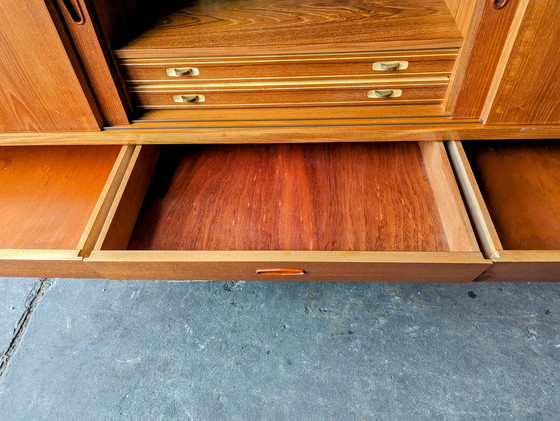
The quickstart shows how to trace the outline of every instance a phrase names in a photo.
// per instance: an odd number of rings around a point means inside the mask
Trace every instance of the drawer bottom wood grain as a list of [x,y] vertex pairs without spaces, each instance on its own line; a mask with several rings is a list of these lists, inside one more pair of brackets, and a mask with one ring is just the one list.
[[85,262],[102,275],[114,279],[196,279],[453,282],[471,282],[491,264],[480,252],[442,143],[437,141],[358,144],[236,145],[167,146],[162,147],[137,146],[96,243]]

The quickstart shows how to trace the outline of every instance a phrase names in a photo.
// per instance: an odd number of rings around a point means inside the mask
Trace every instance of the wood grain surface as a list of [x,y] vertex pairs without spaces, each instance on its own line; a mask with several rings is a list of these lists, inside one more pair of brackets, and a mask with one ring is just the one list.
[[534,141],[525,143],[515,142],[477,142],[463,143],[504,250],[560,250],[560,143],[556,141]]
[[[477,4],[480,6],[481,2],[477,0],[445,0],[448,6],[463,35],[465,35],[468,33],[471,20],[474,10]],[[491,3],[487,1],[486,3]]]
[[[480,252],[380,252],[286,251],[131,251],[128,250],[107,251],[93,251],[84,261],[102,275],[111,279],[169,279],[176,280],[199,279],[227,280],[336,281],[401,282],[471,282],[490,266],[491,262],[482,258]],[[258,269],[275,268],[302,268],[306,274],[299,276],[263,276],[256,273]]]
[[403,0],[399,1],[389,0],[280,0],[272,2],[268,0],[209,0],[180,2],[185,6],[165,16],[152,27],[117,51],[120,58],[149,57],[175,57],[228,55],[318,52],[368,51],[386,49],[459,47],[461,42],[461,34],[444,0]]
[[500,59],[503,64],[499,78],[491,88],[493,98],[485,120],[487,124],[560,124],[560,118],[560,47],[560,26],[557,21],[560,14],[560,2],[556,0],[525,1],[527,7],[516,37],[512,33],[509,38],[512,43],[509,56]]
[[510,27],[517,11],[518,1],[511,2],[503,9],[495,9],[490,1],[479,2],[474,10],[473,22],[470,31],[466,34],[464,43],[457,60],[457,64],[451,79],[447,98],[443,107],[452,114],[454,118],[480,118],[496,70],[506,41],[510,32]]
[[0,147],[0,248],[5,249],[63,249],[70,250],[76,248],[120,150],[121,146],[70,146],[42,147]]
[[65,0],[57,0],[61,15],[67,29],[72,39],[73,45],[87,74],[88,80],[93,91],[105,122],[110,125],[128,123],[132,110],[131,102],[119,73],[120,69],[117,65],[97,20],[93,4],[88,0],[81,0],[77,3],[82,14],[83,22],[77,24],[65,4]]
[[[269,87],[212,88],[193,86],[186,88],[159,88],[137,89],[133,90],[137,100],[138,107],[146,109],[175,109],[212,108],[221,107],[225,108],[248,107],[333,106],[341,105],[412,104],[425,104],[442,103],[447,87],[447,81],[436,83],[424,82],[425,84],[401,83],[394,83],[358,83],[341,86],[336,85]],[[203,95],[206,101],[193,103],[178,103],[173,100],[173,95]],[[397,97],[383,98],[369,97],[368,92],[376,90],[398,90],[402,91],[401,95]]]
[[[279,124],[268,121],[255,121],[251,127],[233,122],[223,122],[219,124],[205,125],[195,121],[187,123],[181,127],[169,127],[167,123],[154,123],[152,127],[137,127],[133,125],[126,129],[106,130],[99,133],[76,132],[44,133],[22,133],[0,134],[0,145],[7,146],[36,145],[75,145],[174,144],[239,144],[256,143],[260,144],[281,143],[316,143],[333,142],[337,143],[360,142],[411,141],[509,139],[560,139],[560,130],[558,126],[549,125],[537,126],[486,126],[478,122],[466,121],[455,122],[450,120],[424,123],[421,119],[400,124],[349,120],[342,119],[335,121],[314,121],[288,120]],[[291,108],[290,115],[297,116],[293,111],[299,112],[303,109]],[[341,109],[333,106],[334,111]],[[363,107],[368,109],[376,107]]]
[[500,252],[500,258],[494,260],[494,262],[476,281],[497,282],[560,282],[560,250],[541,250],[537,251],[519,250],[507,250]]
[[[444,50],[377,52],[354,54],[323,54],[265,56],[222,58],[163,58],[159,60],[122,60],[121,64],[130,83],[146,83],[163,82],[176,83],[180,81],[214,81],[265,80],[269,79],[282,80],[298,78],[305,79],[353,77],[369,78],[374,77],[397,77],[414,75],[421,76],[435,73],[446,76],[452,72],[458,49],[446,49]],[[408,67],[391,71],[373,70],[372,65],[376,62],[393,62],[396,61],[408,61]],[[188,68],[195,67],[200,73],[195,76],[172,77],[166,74],[167,68]]]
[[296,145],[251,145],[168,147],[164,149],[128,248],[135,250],[294,250],[445,251],[449,249],[432,190],[426,174],[420,149],[416,143]]
[[46,7],[52,3],[41,0],[3,0],[0,6],[0,73],[1,77],[0,92],[0,132],[45,132],[83,130],[99,130],[102,124],[95,102],[75,56],[63,31],[56,12]]

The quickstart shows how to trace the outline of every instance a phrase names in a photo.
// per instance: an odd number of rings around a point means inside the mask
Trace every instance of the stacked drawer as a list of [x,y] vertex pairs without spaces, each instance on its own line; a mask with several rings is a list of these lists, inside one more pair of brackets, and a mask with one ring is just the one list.
[[138,107],[148,109],[168,109],[257,107],[371,105],[439,103],[443,100],[458,49],[395,51],[369,53],[354,53],[199,58],[150,58],[121,60],[130,89],[136,95]]

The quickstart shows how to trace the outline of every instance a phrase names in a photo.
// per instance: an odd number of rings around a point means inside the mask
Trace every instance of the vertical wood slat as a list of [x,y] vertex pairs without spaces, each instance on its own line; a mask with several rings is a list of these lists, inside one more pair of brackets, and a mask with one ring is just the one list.
[[498,67],[483,114],[483,120],[488,124],[560,124],[560,80],[557,76],[560,72],[560,26],[557,21],[560,14],[560,2],[556,0],[544,0],[538,1],[520,0],[520,6],[514,21]]
[[500,59],[504,45],[508,39],[511,25],[516,13],[518,5],[526,0],[513,0],[503,9],[495,9],[489,1],[480,1],[472,12],[472,19],[462,48],[459,53],[455,69],[452,76],[443,109],[452,114],[453,118],[480,118],[491,86],[494,74],[499,65]]
[[96,14],[92,3],[87,0],[78,0],[83,21],[79,23],[75,22],[71,14],[65,6],[63,0],[57,0],[60,11],[72,40],[74,46],[87,74],[89,82],[98,102],[99,107],[105,121],[108,125],[128,124],[131,111],[131,102],[123,80],[118,72],[118,67],[113,58],[101,29],[98,24]]

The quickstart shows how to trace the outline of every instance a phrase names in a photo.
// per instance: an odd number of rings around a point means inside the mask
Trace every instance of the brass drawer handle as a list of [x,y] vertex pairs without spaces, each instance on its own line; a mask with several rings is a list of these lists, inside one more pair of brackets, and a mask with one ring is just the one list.
[[400,97],[402,94],[402,90],[398,89],[383,89],[379,90],[372,90],[367,92],[367,97],[370,98],[376,98],[385,99],[389,98]]
[[193,67],[188,67],[184,68],[167,68],[166,70],[166,74],[171,77],[183,77],[187,76],[191,77],[198,76],[200,73],[198,69]]
[[407,69],[409,65],[409,61],[391,61],[387,62],[374,62],[372,66],[372,69],[376,71],[381,71],[390,72],[399,70],[403,70]]
[[306,273],[305,270],[299,269],[295,269],[285,268],[283,269],[257,269],[256,272],[257,275],[280,276],[294,276],[303,275]]
[[205,102],[205,97],[204,95],[196,94],[188,94],[186,95],[182,94],[180,95],[173,95],[173,101],[179,103],[200,103]]

